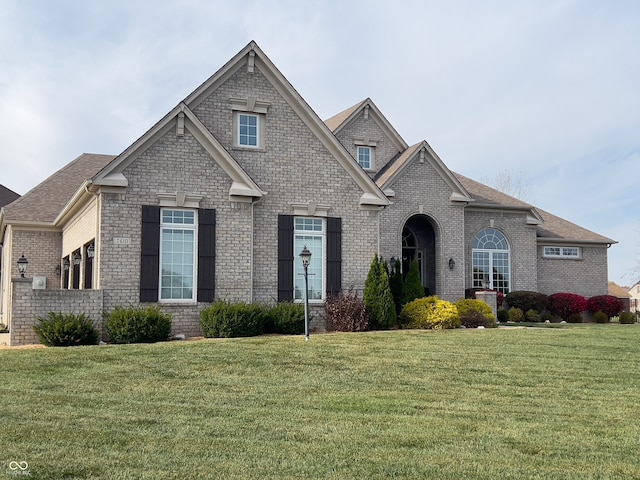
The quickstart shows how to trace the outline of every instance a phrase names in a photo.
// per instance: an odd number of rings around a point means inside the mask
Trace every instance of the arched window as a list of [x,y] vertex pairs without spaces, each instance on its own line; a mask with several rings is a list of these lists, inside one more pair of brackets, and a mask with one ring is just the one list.
[[477,234],[473,243],[472,254],[473,278],[473,288],[485,288],[499,291],[505,294],[509,292],[510,286],[510,250],[508,242],[501,232],[493,228],[485,228]]

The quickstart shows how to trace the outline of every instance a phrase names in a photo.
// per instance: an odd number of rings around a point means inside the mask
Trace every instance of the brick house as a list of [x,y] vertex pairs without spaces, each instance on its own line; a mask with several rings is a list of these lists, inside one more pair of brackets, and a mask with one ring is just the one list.
[[[614,241],[589,231],[449,170],[426,141],[409,147],[369,98],[323,122],[253,41],[119,156],[83,154],[0,212],[0,230],[6,267],[0,280],[0,314],[10,330],[0,342],[15,344],[36,342],[31,326],[37,317],[52,311],[98,315],[119,305],[155,303],[173,314],[175,334],[199,335],[199,311],[213,299],[270,302],[302,299],[302,269],[298,255],[305,244],[312,252],[309,290],[316,328],[323,328],[322,307],[325,298],[351,286],[362,290],[373,254],[401,259],[405,269],[412,258],[418,259],[424,284],[431,292],[451,301],[463,297],[466,288],[483,286],[500,290],[570,291],[590,296],[607,292],[607,249]],[[29,262],[26,278],[18,276],[16,261],[23,253]]]

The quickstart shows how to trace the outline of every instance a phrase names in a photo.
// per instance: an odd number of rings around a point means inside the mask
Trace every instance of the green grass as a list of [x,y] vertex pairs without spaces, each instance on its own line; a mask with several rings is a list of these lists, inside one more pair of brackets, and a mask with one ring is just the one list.
[[367,479],[410,478],[466,479],[549,478],[640,478],[640,325],[591,325],[578,328],[429,331],[406,331],[354,334],[313,335],[307,345],[301,337],[274,337],[137,345],[0,351],[0,476],[11,478],[10,462],[28,462],[29,478],[172,479],[195,478],[344,478]]

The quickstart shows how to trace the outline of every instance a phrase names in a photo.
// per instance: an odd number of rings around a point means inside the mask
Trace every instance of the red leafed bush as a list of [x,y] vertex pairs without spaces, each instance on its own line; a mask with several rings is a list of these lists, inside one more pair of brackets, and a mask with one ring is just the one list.
[[346,293],[340,292],[338,296],[329,297],[325,302],[325,308],[329,321],[329,329],[337,331],[355,332],[368,330],[369,326],[370,318],[362,298],[358,297],[357,293],[351,287]]
[[609,318],[617,315],[624,309],[624,305],[622,301],[616,297],[609,295],[601,295],[592,297],[587,300],[587,306],[589,311],[593,313],[600,311],[604,312]]
[[567,321],[572,314],[579,314],[582,312],[587,310],[587,301],[584,296],[570,293],[557,293],[549,296],[549,309],[553,314],[558,316]]

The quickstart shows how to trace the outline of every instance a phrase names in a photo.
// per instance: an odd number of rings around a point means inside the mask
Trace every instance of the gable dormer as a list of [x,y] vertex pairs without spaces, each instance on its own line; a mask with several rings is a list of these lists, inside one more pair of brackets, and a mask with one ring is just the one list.
[[372,177],[378,172],[382,170],[387,163],[407,149],[408,145],[379,110],[372,100],[368,98],[328,119],[325,123],[344,147],[348,150],[359,165]]

